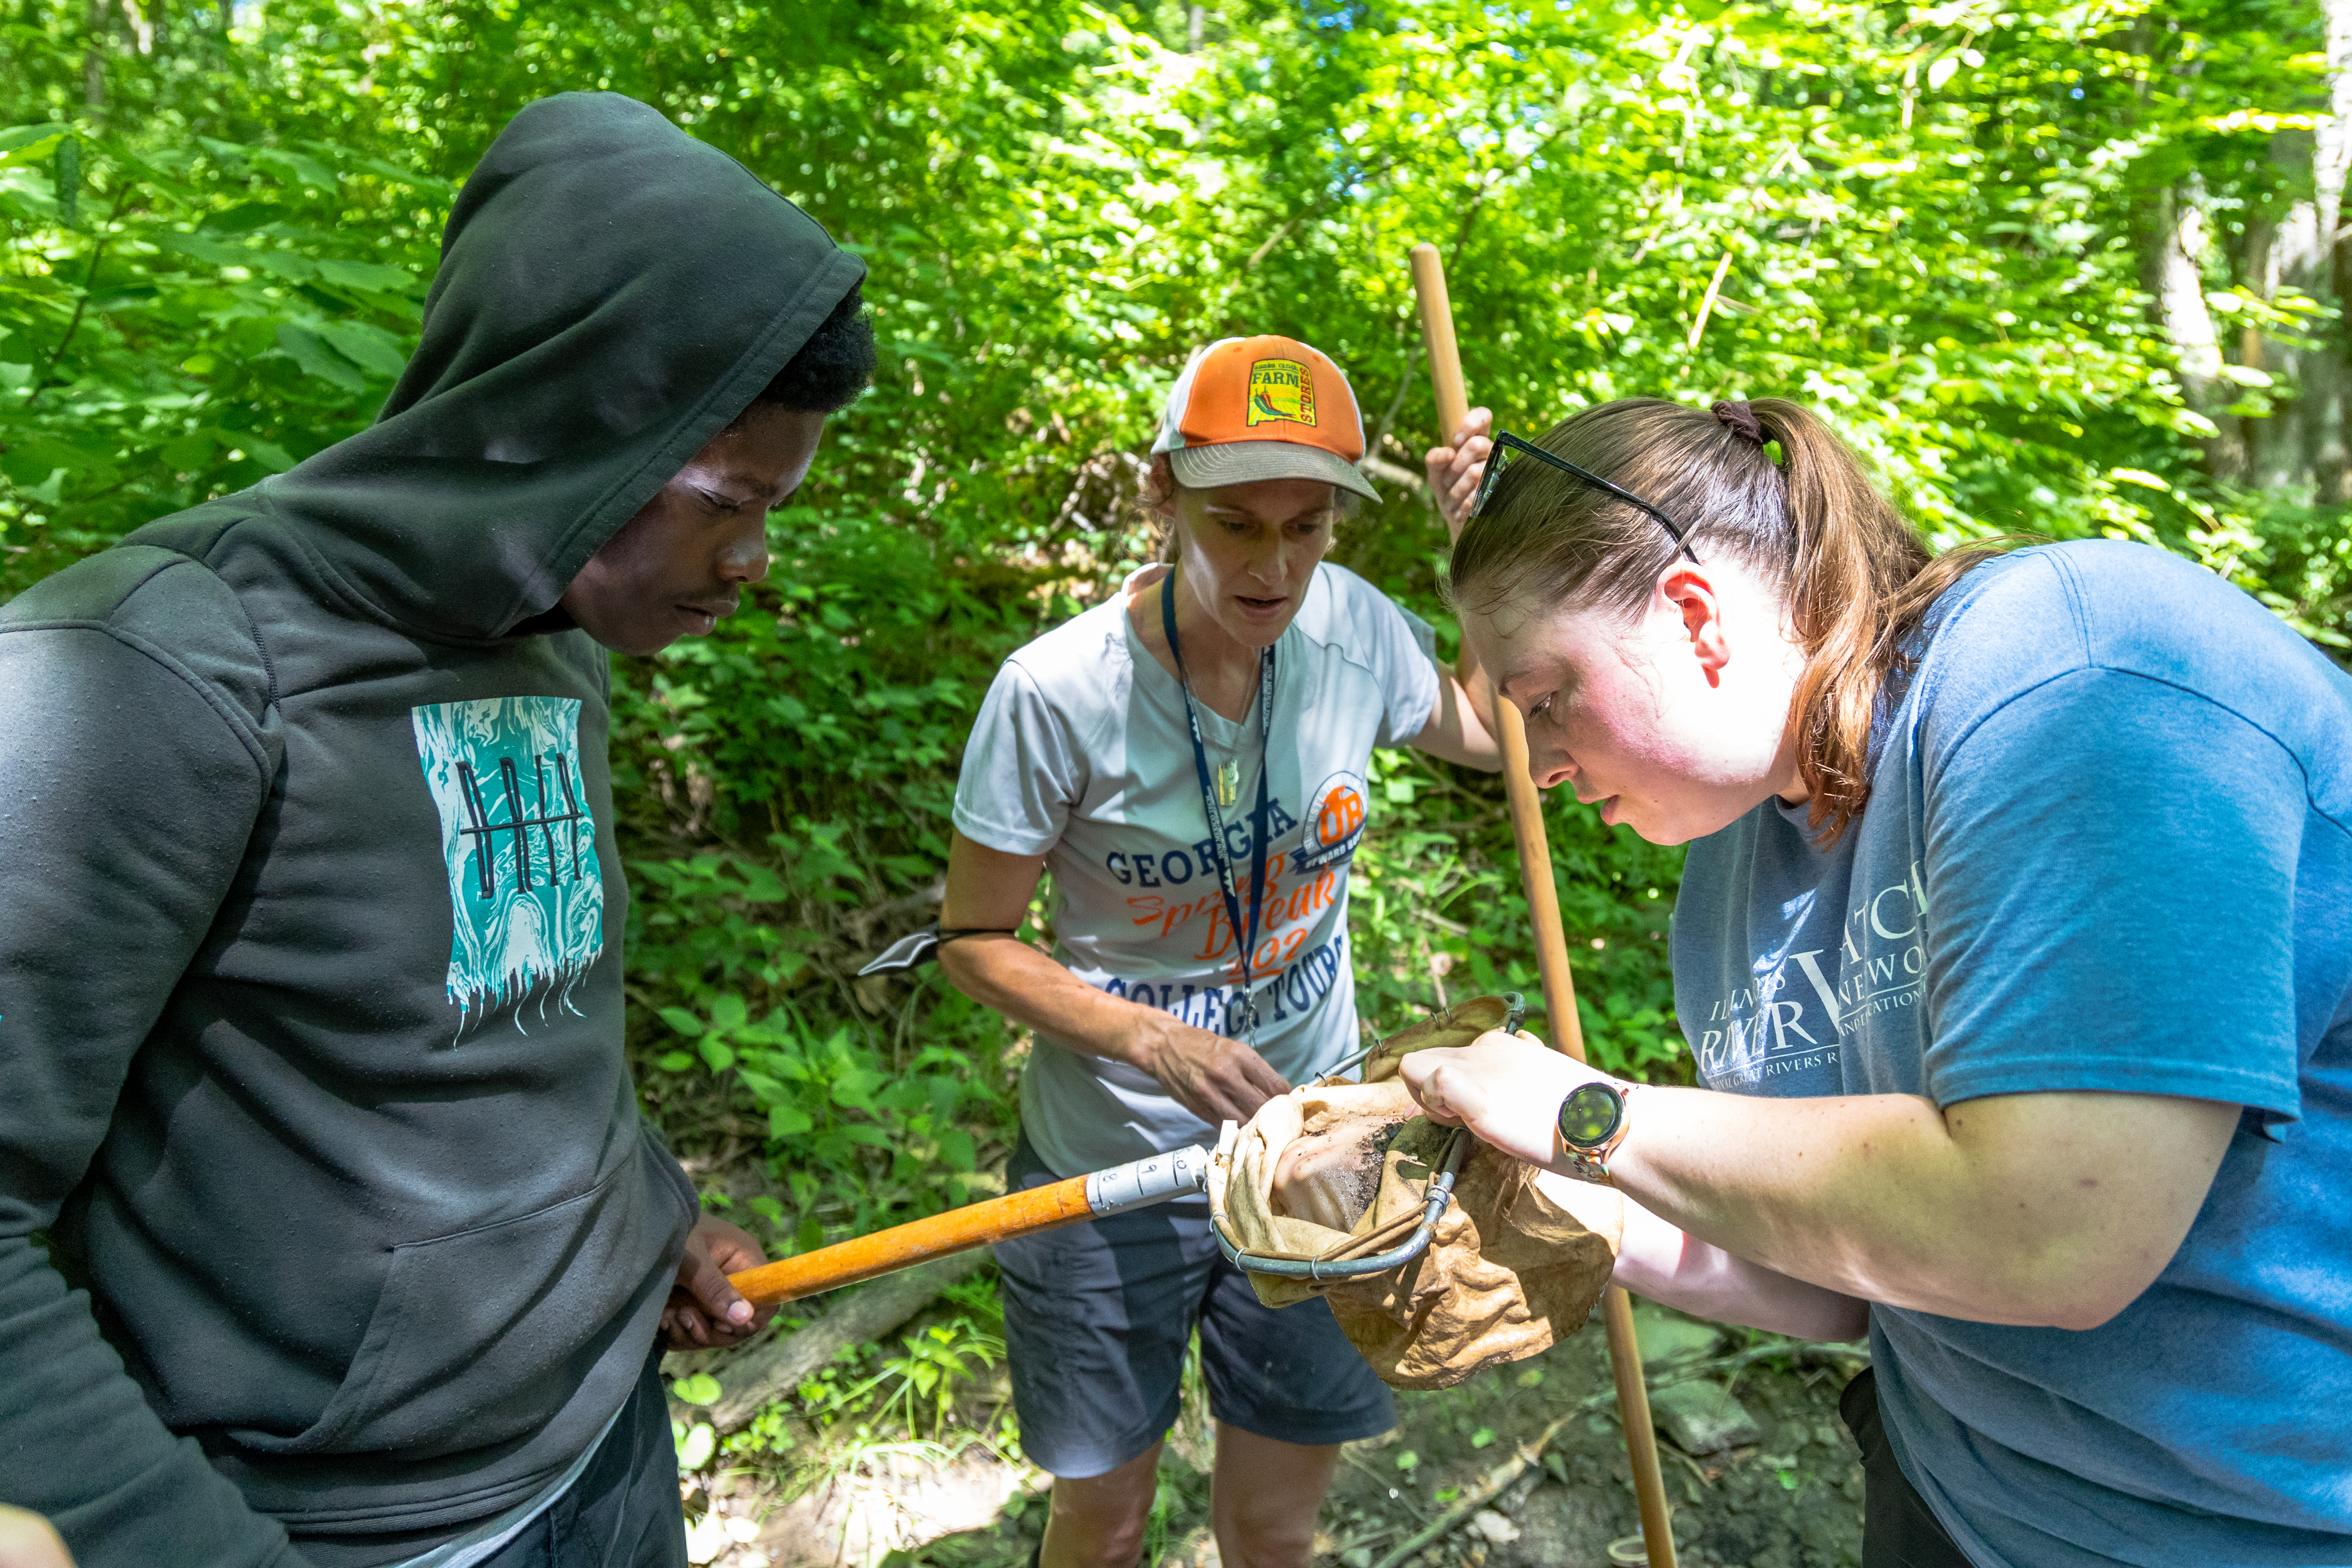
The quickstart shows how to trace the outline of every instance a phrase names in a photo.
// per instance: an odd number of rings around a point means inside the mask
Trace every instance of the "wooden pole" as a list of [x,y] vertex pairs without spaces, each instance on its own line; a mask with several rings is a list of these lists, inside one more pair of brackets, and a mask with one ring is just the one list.
[[[1488,721],[1502,756],[1502,770],[1533,930],[1542,989],[1556,1045],[1582,1062],[1585,1049],[1541,810],[1540,796],[1531,774],[1524,721],[1517,709],[1497,694]],[[1675,1568],[1677,1562],[1630,1298],[1614,1285],[1603,1294],[1603,1317],[1649,1568]],[[1425,243],[1413,247],[1411,260],[1443,439],[1450,444],[1468,416],[1468,406],[1443,264],[1435,247]],[[1465,681],[1475,666],[1465,637],[1456,674]]]
[[975,1204],[731,1275],[729,1281],[756,1308],[774,1305],[848,1285],[946,1255],[1093,1217],[1087,1196],[1088,1176],[1078,1176]]

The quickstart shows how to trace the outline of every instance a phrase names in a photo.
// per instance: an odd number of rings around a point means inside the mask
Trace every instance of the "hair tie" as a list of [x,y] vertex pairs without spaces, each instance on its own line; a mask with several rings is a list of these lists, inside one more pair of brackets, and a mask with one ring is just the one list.
[[1717,401],[1711,405],[1710,411],[1718,421],[1736,435],[1761,447],[1769,438],[1748,401]]

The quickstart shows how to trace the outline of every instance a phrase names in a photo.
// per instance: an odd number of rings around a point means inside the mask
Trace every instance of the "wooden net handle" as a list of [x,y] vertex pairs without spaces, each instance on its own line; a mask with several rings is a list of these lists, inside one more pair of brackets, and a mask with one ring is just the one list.
[[[1538,790],[1532,776],[1522,715],[1497,693],[1489,722],[1501,752],[1503,773],[1554,1043],[1581,1062],[1586,1055]],[[1603,1295],[1603,1318],[1650,1568],[1675,1568],[1677,1561],[1630,1299],[1624,1290],[1612,1285]],[[1450,445],[1467,415],[1468,405],[1442,261],[1434,246],[1424,243],[1412,248],[1411,262],[1443,440]],[[1466,639],[1458,672],[1466,677],[1473,665]]]
[[1088,1176],[1078,1176],[975,1204],[730,1276],[730,1284],[756,1307],[772,1306],[851,1284],[948,1255],[1093,1217],[1087,1196]]

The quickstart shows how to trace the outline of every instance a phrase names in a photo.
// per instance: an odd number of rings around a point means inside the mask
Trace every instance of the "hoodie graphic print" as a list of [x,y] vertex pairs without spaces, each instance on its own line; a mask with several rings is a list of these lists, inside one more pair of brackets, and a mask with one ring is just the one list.
[[[454,936],[446,983],[449,1000],[461,1010],[461,1027],[547,984],[555,1005],[574,1012],[567,992],[604,950],[604,901],[593,819],[586,811],[578,742],[579,700],[525,696],[419,706],[412,710],[419,758],[441,818],[443,857],[448,868]],[[523,1012],[516,1011],[515,1025],[527,1032]]]

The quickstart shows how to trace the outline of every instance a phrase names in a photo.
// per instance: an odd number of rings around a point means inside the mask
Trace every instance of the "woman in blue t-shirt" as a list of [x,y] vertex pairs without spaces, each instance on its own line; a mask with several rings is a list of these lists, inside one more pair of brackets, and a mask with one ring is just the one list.
[[2352,1209],[2341,1197],[2352,1126],[2352,680],[2237,588],[2155,548],[2103,541],[1929,556],[1843,446],[1804,407],[1778,399],[1694,408],[1639,398],[1586,410],[1531,445],[1500,435],[1479,500],[1485,415],[1431,460],[1450,505],[1473,509],[1452,561],[1467,642],[1528,721],[1534,773],[1654,842],[1692,842],[1672,937],[1677,1008],[1705,1088],[1628,1086],[1520,1037],[1409,1058],[1406,1078],[1425,1106],[1522,1158],[1619,1187],[1632,1201],[1618,1282],[1676,1308],[1811,1337],[1870,1336],[1874,1364],[1844,1400],[1869,1475],[1865,1563],[2006,1567],[2351,1563]]

